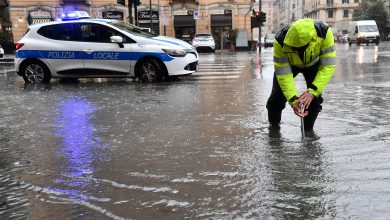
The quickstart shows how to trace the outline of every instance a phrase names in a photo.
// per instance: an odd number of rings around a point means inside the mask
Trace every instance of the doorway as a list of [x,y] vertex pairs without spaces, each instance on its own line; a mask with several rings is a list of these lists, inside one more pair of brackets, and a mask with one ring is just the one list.
[[229,42],[229,34],[232,29],[232,19],[231,15],[227,15],[221,14],[223,15],[211,15],[211,32],[214,38],[216,46],[216,49],[222,49],[222,45],[224,50]]

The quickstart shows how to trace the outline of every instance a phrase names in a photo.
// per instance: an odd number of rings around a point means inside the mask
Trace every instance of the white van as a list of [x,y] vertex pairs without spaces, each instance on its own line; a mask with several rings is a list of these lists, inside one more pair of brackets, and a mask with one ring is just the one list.
[[367,45],[370,43],[374,43],[378,46],[380,38],[378,28],[376,23],[375,20],[361,20],[359,21],[353,21],[349,23],[348,30],[348,41],[350,46],[353,43],[357,43],[355,44],[360,45],[362,43],[366,43]]

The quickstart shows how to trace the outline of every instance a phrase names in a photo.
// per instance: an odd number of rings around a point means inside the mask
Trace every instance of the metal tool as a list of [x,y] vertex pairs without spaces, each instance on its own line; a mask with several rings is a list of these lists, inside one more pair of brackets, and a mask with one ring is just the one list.
[[[301,117],[301,127],[302,139],[305,139],[305,132],[304,123],[304,119],[305,118]],[[300,113],[303,114],[305,109],[304,106],[305,105],[301,105]]]

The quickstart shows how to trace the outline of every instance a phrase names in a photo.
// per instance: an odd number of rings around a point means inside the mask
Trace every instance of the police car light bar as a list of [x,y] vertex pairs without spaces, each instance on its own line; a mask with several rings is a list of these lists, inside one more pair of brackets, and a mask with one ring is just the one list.
[[90,18],[90,17],[88,13],[84,11],[69,11],[67,12],[62,14],[62,21],[72,20],[85,19]]

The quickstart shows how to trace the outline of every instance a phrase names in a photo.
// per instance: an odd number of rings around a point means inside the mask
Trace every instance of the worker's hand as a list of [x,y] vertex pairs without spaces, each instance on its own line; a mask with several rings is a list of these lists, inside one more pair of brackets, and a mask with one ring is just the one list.
[[294,112],[297,116],[302,117],[303,117],[307,116],[308,112],[306,111],[305,111],[310,105],[313,99],[313,95],[310,93],[306,91],[301,95],[298,98],[297,102],[293,107]]
[[303,105],[304,109],[308,109],[313,99],[314,98],[312,94],[307,91],[305,92],[298,97],[298,99],[297,103],[301,104],[300,105],[300,106]]
[[304,116],[305,118],[308,114],[308,111],[303,111],[305,110],[303,106],[303,105],[298,102],[293,106],[293,110],[296,115],[303,118]]

